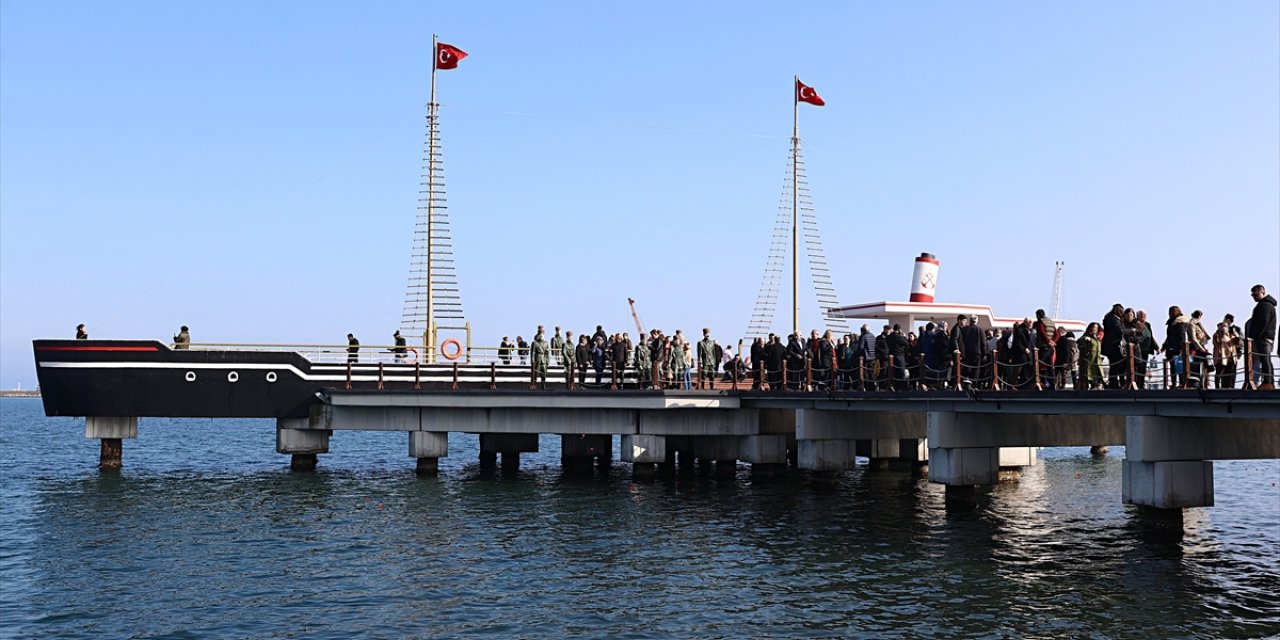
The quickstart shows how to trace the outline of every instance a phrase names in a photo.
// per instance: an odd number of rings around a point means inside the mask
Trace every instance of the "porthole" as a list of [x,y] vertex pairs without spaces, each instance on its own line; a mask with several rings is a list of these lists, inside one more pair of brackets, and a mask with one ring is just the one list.
[[185,380],[190,383],[195,381],[197,377],[195,371],[188,371],[185,375]]
[[269,383],[273,383],[277,381],[278,377],[275,371],[271,371],[266,374],[266,381]]
[[237,382],[239,378],[238,372],[232,371],[228,373],[227,378],[228,382],[233,383]]

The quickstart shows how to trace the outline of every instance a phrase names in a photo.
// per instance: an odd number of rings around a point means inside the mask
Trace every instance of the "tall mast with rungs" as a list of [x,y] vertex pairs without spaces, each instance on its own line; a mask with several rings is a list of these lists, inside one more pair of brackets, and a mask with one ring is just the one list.
[[787,172],[762,281],[745,338],[765,337],[771,330],[776,310],[788,253],[791,258],[792,292],[792,311],[791,326],[787,331],[802,331],[799,322],[799,259],[802,233],[811,278],[825,327],[837,333],[847,333],[849,329],[846,318],[831,313],[830,309],[840,306],[821,239],[816,215],[808,185],[798,132],[798,109],[794,114],[792,142]]
[[457,327],[466,325],[460,295],[446,200],[439,128],[439,107],[435,94],[435,73],[440,54],[438,45],[433,37],[433,63],[430,100],[427,106],[427,133],[418,200],[418,212],[404,308],[400,329],[411,335],[421,335],[426,354],[425,361],[434,361],[440,324],[448,324]]

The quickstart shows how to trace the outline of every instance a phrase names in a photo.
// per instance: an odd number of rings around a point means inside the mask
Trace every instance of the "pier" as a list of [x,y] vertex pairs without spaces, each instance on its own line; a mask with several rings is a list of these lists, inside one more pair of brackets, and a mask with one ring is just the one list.
[[[556,434],[562,437],[562,460],[567,472],[583,471],[614,460],[614,436],[621,438],[617,459],[630,464],[637,481],[695,465],[722,476],[735,474],[740,462],[750,465],[752,479],[763,479],[793,468],[823,475],[854,468],[858,456],[869,458],[873,467],[914,467],[958,497],[1016,474],[1021,467],[1036,464],[1037,447],[1125,445],[1123,502],[1160,509],[1212,506],[1214,491],[1212,460],[1280,459],[1280,393],[1269,391],[1052,392],[780,393],[749,391],[590,391],[507,389],[351,389],[329,386],[316,393],[308,417],[277,417],[277,452],[289,455],[293,470],[315,469],[335,430],[401,431],[407,433],[407,454],[421,476],[436,475],[440,458],[447,457],[449,432],[478,434],[482,468],[518,469],[521,453],[537,451],[539,434]],[[88,417],[85,436],[102,440],[102,467],[120,466],[123,439],[137,438],[137,417]]]

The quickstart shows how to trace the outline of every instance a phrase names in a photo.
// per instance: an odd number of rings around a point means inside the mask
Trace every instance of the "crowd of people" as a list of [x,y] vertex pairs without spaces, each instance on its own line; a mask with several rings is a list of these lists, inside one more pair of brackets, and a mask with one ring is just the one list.
[[628,333],[607,333],[599,324],[594,333],[577,336],[556,326],[552,338],[539,326],[531,343],[518,336],[514,343],[504,336],[498,352],[501,363],[531,366],[535,380],[544,386],[548,366],[564,366],[581,386],[624,386],[627,378],[642,388],[692,389],[712,387],[714,380],[738,382],[758,390],[924,390],[961,387],[979,389],[1145,389],[1157,356],[1168,366],[1168,380],[1161,371],[1161,382],[1170,386],[1235,388],[1242,364],[1249,362],[1255,387],[1270,388],[1274,383],[1272,355],[1276,347],[1276,300],[1259,284],[1250,291],[1256,306],[1242,329],[1230,312],[1211,331],[1205,328],[1203,312],[1197,310],[1186,316],[1178,305],[1169,307],[1164,340],[1158,343],[1145,311],[1116,303],[1100,322],[1090,322],[1081,336],[1056,325],[1042,309],[1012,326],[996,329],[979,327],[975,316],[959,315],[953,324],[931,321],[916,331],[886,323],[877,335],[864,323],[857,335],[811,332],[807,338],[796,333],[755,338],[747,354],[736,354],[712,338],[710,329],[702,329],[702,339],[695,342],[677,329],[671,336],[655,328],[634,343]]

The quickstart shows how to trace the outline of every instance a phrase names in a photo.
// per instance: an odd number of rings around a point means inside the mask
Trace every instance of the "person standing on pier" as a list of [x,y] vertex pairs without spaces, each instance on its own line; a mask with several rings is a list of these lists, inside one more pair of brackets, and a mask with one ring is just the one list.
[[532,365],[535,379],[542,389],[546,389],[546,383],[547,371],[550,359],[551,351],[550,345],[546,340],[543,332],[539,331],[535,336],[534,340],[531,346]]
[[184,350],[189,349],[191,340],[187,326],[184,325],[180,327],[180,332],[174,336],[174,350]]
[[1251,288],[1251,297],[1256,303],[1246,330],[1248,338],[1252,340],[1252,358],[1261,365],[1257,386],[1261,387],[1265,385],[1269,388],[1274,385],[1274,373],[1271,357],[1277,330],[1276,308],[1278,303],[1275,298],[1267,294],[1264,285],[1258,284]]
[[522,336],[517,336],[516,346],[520,365],[522,366],[527,365],[527,360],[529,352],[529,345]]
[[393,349],[394,357],[397,363],[402,363],[406,356],[407,351],[406,344],[406,340],[397,329],[393,335],[394,347]]
[[595,336],[591,350],[591,360],[593,368],[595,372],[595,383],[598,388],[602,383],[602,379],[605,362],[605,338],[602,336]]
[[360,343],[351,332],[348,336],[347,360],[349,364],[353,364],[358,361],[359,347]]
[[780,337],[775,334],[770,334],[770,342],[765,346],[764,363],[765,375],[770,391],[779,391],[783,389],[783,383],[786,354],[786,348],[780,343]]
[[1097,322],[1092,322],[1087,327],[1085,333],[1078,342],[1080,387],[1084,390],[1091,390],[1101,388],[1103,377],[1101,367],[1101,342],[1098,335],[1100,327]]
[[592,350],[587,335],[582,334],[575,349],[574,362],[579,377],[578,386],[585,386],[586,376],[587,369],[592,360]]
[[566,343],[565,339],[561,335],[561,327],[557,326],[554,329],[554,334],[550,342],[552,358],[552,364],[558,364],[558,361],[563,351],[563,348]]
[[1036,319],[1033,325],[1035,337],[1036,366],[1041,372],[1041,378],[1045,386],[1050,389],[1054,388],[1053,368],[1055,353],[1055,343],[1056,325],[1052,319],[1048,317],[1044,309],[1037,309],[1035,313]]
[[1122,357],[1121,348],[1124,322],[1123,318],[1124,306],[1116,302],[1108,314],[1103,318],[1101,341],[1102,355],[1106,356],[1109,364],[1108,383],[1108,388],[1120,388],[1119,379],[1122,373],[1122,368],[1120,364]]
[[613,342],[610,346],[610,359],[616,381],[620,388],[624,387],[625,373],[629,351],[629,340],[625,334],[620,334],[615,337]]
[[1224,320],[1218,324],[1217,329],[1212,338],[1213,346],[1213,354],[1216,377],[1215,386],[1220,389],[1231,389],[1235,387],[1236,359],[1239,352],[1239,338],[1233,335],[1230,331],[1228,323]]
[[87,340],[89,336],[88,335],[85,324],[78,324],[76,328],[76,340]]
[[510,342],[508,337],[504,336],[501,341],[498,350],[498,355],[503,365],[510,365],[512,360],[512,350],[514,349],[514,345]]
[[715,375],[719,365],[716,355],[716,343],[712,340],[710,328],[703,328],[703,339],[698,343],[697,356],[699,368],[699,389],[703,388],[704,381],[707,388],[713,388]]
[[648,389],[652,387],[652,371],[651,348],[642,334],[638,339],[634,347],[633,361],[637,371],[639,386],[642,389]]

